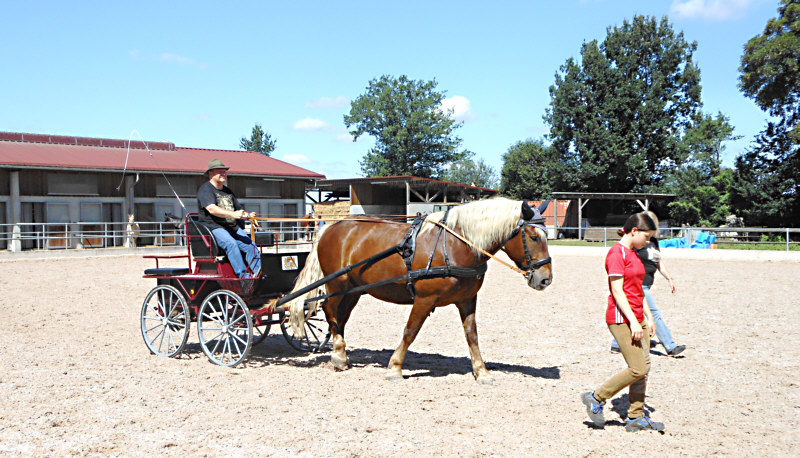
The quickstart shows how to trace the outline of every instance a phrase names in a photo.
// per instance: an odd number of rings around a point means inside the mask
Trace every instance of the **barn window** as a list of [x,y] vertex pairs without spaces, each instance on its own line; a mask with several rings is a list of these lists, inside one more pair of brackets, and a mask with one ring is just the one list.
[[51,173],[47,175],[47,193],[50,195],[99,195],[98,179],[98,175],[84,173],[64,174],[59,174]]
[[161,197],[170,197],[175,195],[169,185],[171,183],[178,196],[195,196],[198,188],[198,185],[195,177],[191,176],[174,176],[169,178],[169,184],[162,175],[156,182],[156,196]]
[[246,183],[245,196],[249,198],[271,198],[280,197],[281,185],[282,179],[248,179]]

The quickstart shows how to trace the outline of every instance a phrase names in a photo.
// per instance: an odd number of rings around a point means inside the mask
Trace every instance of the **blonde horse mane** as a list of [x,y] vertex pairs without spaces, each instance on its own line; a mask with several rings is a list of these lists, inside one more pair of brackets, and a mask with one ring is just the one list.
[[[510,235],[520,221],[521,215],[522,202],[499,197],[495,197],[451,208],[448,214],[446,225],[451,228],[460,230],[464,237],[483,250],[487,250]],[[441,222],[445,212],[438,212],[428,215],[420,232],[431,231],[438,227],[434,222]]]
[[[304,310],[305,300],[310,297],[317,297],[327,293],[327,288],[325,283],[318,287],[284,304],[284,308],[289,310],[289,322],[296,338],[301,338],[305,337],[306,333],[304,324],[307,319],[315,314],[318,308],[319,301],[314,301],[309,303],[309,311]],[[292,291],[298,290],[323,278],[324,274],[319,263],[318,254],[318,244],[322,234],[330,225],[326,224],[321,228],[303,267],[296,280]]]

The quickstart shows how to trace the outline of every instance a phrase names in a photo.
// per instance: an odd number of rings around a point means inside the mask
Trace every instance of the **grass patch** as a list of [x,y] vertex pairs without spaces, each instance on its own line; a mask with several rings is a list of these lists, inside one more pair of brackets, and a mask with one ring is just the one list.
[[[728,242],[718,243],[718,249],[733,250],[753,250],[776,251],[786,251],[786,246],[785,242],[740,242],[736,243]],[[548,240],[548,246],[571,246],[594,247],[604,247],[603,242],[591,242],[583,240],[571,239],[560,239],[556,240]],[[800,243],[796,242],[790,242],[789,251],[800,251]],[[606,245],[610,247],[614,245],[616,241],[609,240]]]

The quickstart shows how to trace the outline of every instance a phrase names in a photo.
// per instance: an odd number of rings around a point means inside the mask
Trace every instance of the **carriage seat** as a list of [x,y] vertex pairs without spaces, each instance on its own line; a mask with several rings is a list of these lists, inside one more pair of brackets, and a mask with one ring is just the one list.
[[193,258],[198,259],[214,259],[225,254],[218,245],[212,234],[211,229],[203,223],[198,220],[198,214],[190,214],[187,224],[187,232],[190,249]]
[[255,243],[260,246],[271,246],[275,245],[275,234],[266,232],[255,232]]
[[190,269],[186,268],[149,268],[144,271],[144,274],[148,276],[162,276],[171,277],[183,275],[190,273]]

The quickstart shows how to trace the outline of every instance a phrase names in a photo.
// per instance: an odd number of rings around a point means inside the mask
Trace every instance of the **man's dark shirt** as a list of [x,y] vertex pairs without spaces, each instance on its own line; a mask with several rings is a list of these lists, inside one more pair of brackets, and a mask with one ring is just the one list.
[[211,204],[214,204],[221,208],[231,211],[239,210],[243,208],[229,188],[223,185],[222,189],[216,189],[210,182],[206,182],[198,188],[197,197],[199,212],[199,220],[207,225],[213,230],[217,228],[223,228],[232,233],[236,232],[237,228],[243,227],[243,221],[235,218],[224,218],[215,216],[209,213],[206,207]]

